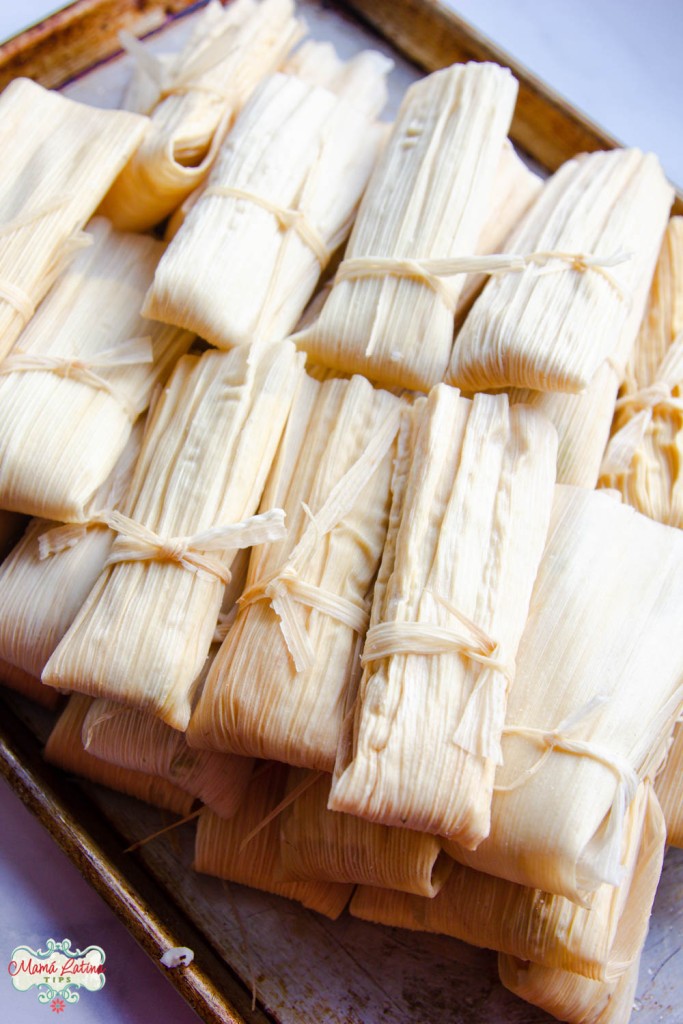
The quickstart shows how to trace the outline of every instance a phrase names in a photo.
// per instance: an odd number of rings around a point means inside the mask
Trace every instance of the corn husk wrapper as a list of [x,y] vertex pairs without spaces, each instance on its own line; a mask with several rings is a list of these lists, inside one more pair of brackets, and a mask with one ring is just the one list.
[[[252,338],[278,341],[293,330],[332,252],[346,239],[382,140],[382,128],[374,119],[386,96],[385,77],[392,64],[378,53],[366,52],[351,60],[345,74],[326,88],[293,75],[275,74],[263,82],[243,111],[222,146],[202,197],[194,204],[160,264],[144,307],[144,315],[191,329],[222,349],[251,342]],[[366,85],[366,107],[353,102],[357,77]]]
[[329,807],[378,822],[457,837],[473,848],[488,834],[491,796],[508,691],[514,677],[514,661],[549,520],[554,484],[556,441],[554,429],[544,418],[522,406],[510,409],[505,396],[477,395],[471,403],[443,384],[437,386],[406,431],[397,462],[389,535],[373,602],[371,624],[363,654],[365,668],[356,699],[355,716],[340,744]]
[[0,100],[0,138],[4,155],[2,187],[0,191],[0,236],[3,242],[0,263],[0,361],[7,355],[17,337],[32,317],[37,306],[74,253],[86,243],[79,232],[143,136],[148,120],[125,112],[99,109],[73,101],[22,77],[8,84]]
[[369,597],[381,558],[389,513],[391,475],[401,404],[393,395],[374,389],[365,378],[314,380],[306,375],[297,394],[278,455],[266,487],[262,507],[283,507],[287,517],[287,538],[261,547],[252,552],[247,583],[238,616],[215,660],[187,735],[191,743],[328,771],[333,770],[350,675],[358,659],[357,642],[367,627]]
[[301,372],[301,360],[289,342],[258,349],[239,349],[227,354],[210,351],[200,357],[184,356],[155,406],[126,501],[127,519],[113,521],[119,533],[105,567],[78,616],[47,665],[42,679],[50,685],[115,700],[154,713],[173,728],[185,729],[189,721],[194,685],[208,653],[235,551],[281,533],[283,515],[275,509],[253,521],[245,522],[256,511]]
[[89,781],[98,783],[146,802],[184,816],[190,812],[193,804],[192,797],[165,779],[112,765],[89,754],[84,750],[81,738],[82,725],[91,703],[90,697],[73,694],[53,728],[44,750],[44,756],[48,762]]
[[[327,811],[331,777],[323,775],[301,794],[283,813],[281,819],[280,850],[283,872],[288,879],[303,881],[313,879],[375,886],[431,898],[439,892],[453,867],[453,861],[443,853],[437,837],[403,828],[392,828],[366,821],[355,816]],[[291,769],[289,784],[294,787],[303,782],[307,773],[301,769]]]
[[677,217],[669,221],[643,321],[633,353],[628,365],[612,429],[612,437],[603,462],[600,485],[620,489],[625,501],[653,519],[679,528],[683,527],[683,482],[679,476],[683,445],[683,218]]
[[[112,547],[114,535],[106,526],[99,524],[65,527],[47,520],[33,519],[29,524],[23,537],[0,568],[0,658],[40,681],[41,674],[49,658],[71,625],[101,572]],[[114,508],[120,504],[129,485],[142,442],[143,424],[140,420],[134,427],[128,442],[111,475],[97,491],[95,498],[99,508]],[[54,542],[60,550],[50,553]],[[61,537],[67,545],[61,548]],[[42,687],[49,695],[50,687]]]
[[489,282],[458,335],[447,376],[448,382],[472,390],[510,386],[526,387],[542,391],[579,392],[587,388],[602,364],[618,349],[631,312],[631,297],[640,295],[651,279],[673,196],[656,156],[635,150],[616,150],[583,155],[566,163],[547,183],[510,243],[517,253],[537,253],[542,265],[529,264],[524,270],[505,273]]
[[666,820],[667,840],[669,844],[675,847],[683,848],[683,722],[679,721],[675,727],[666,763],[656,778],[656,792]]
[[[486,218],[476,245],[476,254],[487,255],[506,251],[506,243],[515,228],[537,197],[543,185],[543,179],[528,167],[516,153],[510,141],[506,139],[503,145],[494,181]],[[475,300],[488,280],[488,276],[483,273],[471,273],[464,278],[455,313],[456,331],[460,327]]]
[[278,806],[285,795],[288,769],[273,762],[255,773],[245,798],[236,814],[229,820],[219,817],[206,808],[199,817],[193,866],[195,870],[296,900],[305,906],[333,919],[339,916],[348,902],[353,889],[352,885],[317,881],[297,882],[283,881],[279,839],[280,823],[277,816],[252,834]]
[[507,71],[491,64],[466,64],[441,70],[413,84],[406,94],[393,129],[369,183],[333,289],[316,324],[295,337],[314,361],[344,372],[359,372],[382,384],[425,390],[444,377],[452,347],[453,315],[464,276],[436,277],[419,262],[473,255],[484,222],[502,146],[509,126],[516,97],[516,82]]
[[32,701],[50,709],[56,708],[60,702],[61,698],[59,693],[43,684],[39,678],[5,661],[0,658],[0,684],[26,697]]
[[545,967],[501,953],[498,958],[499,977],[504,986],[516,995],[569,1024],[627,1024],[631,1023],[639,972],[639,962],[635,963],[615,981],[605,982],[589,979],[583,976],[559,969]]
[[660,874],[665,842],[665,831],[661,811],[649,785],[642,784],[627,816],[623,848],[625,871],[621,886],[601,886],[585,908],[566,899],[456,865],[434,900],[363,886],[356,891],[350,908],[353,915],[387,925],[414,930],[446,934],[475,945],[494,949],[519,958],[603,981],[613,981],[639,959]]
[[3,429],[0,438],[0,504],[20,512],[67,522],[87,520],[93,509],[93,494],[111,473],[128,440],[136,418],[148,405],[156,383],[163,381],[178,358],[189,348],[194,336],[185,331],[143,321],[139,307],[164,246],[153,238],[114,232],[108,222],[100,218],[92,221],[88,229],[94,244],[80,255],[48,295],[0,369],[0,401],[3,411]]
[[225,132],[261,79],[278,68],[303,30],[295,18],[292,0],[237,0],[224,8],[217,2],[208,5],[183,51],[174,59],[158,60],[129,38],[128,44],[154,84],[141,89],[139,75],[127,99],[129,103],[142,103],[151,120],[143,141],[113,184],[99,210],[122,230],[143,231],[162,221],[206,178]]
[[680,630],[680,610],[683,600],[683,533],[652,522],[605,493],[558,486],[548,539],[533,593],[528,621],[519,649],[516,680],[510,694],[503,743],[504,762],[496,775],[491,834],[474,853],[450,842],[445,849],[462,864],[529,886],[562,895],[579,903],[602,883],[619,884],[624,873],[620,861],[625,813],[640,779],[649,775],[661,760],[661,752],[682,704],[683,645]]

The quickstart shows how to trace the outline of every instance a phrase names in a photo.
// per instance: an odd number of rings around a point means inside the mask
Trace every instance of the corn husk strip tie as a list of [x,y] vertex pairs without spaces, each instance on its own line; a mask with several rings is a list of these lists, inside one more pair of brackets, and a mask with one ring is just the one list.
[[417,622],[379,623],[368,631],[361,661],[363,666],[395,655],[431,655],[458,652],[470,659],[501,673],[510,681],[514,672],[513,667],[498,656],[498,646],[492,641],[481,642],[478,628],[471,622],[463,630]]
[[347,625],[360,634],[366,631],[369,617],[367,608],[302,580],[299,575],[299,569],[306,561],[321,538],[332,530],[352,509],[363,489],[386,455],[394,441],[399,427],[398,409],[384,424],[354,464],[335,486],[320,510],[315,516],[307,509],[310,522],[282,569],[248,588],[239,600],[240,608],[260,600],[269,600],[278,617],[285,642],[298,672],[304,671],[314,663],[314,653],[305,629],[298,620],[293,606],[297,603],[319,611]]
[[273,509],[268,512],[253,516],[239,523],[211,528],[191,536],[164,538],[145,526],[114,510],[98,513],[96,518],[119,535],[103,568],[125,562],[148,561],[171,561],[203,578],[215,577],[226,585],[232,576],[219,557],[213,557],[205,552],[232,550],[283,538],[285,534],[284,513],[282,509]]
[[184,95],[194,91],[207,93],[227,102],[234,96],[234,89],[222,89],[218,86],[209,86],[193,80],[214,66],[221,53],[214,55],[210,48],[203,50],[199,58],[189,63],[185,71],[178,75],[174,74],[167,68],[132,34],[124,30],[118,36],[122,49],[133,59],[157,86],[158,92],[153,104],[148,105],[148,111],[170,95]]
[[283,231],[294,230],[315,255],[321,267],[325,267],[329,261],[331,255],[322,237],[314,225],[306,215],[304,211],[281,207],[262,196],[237,188],[214,185],[204,190],[202,197],[214,196],[239,199],[258,205],[274,216]]
[[[591,270],[597,272],[609,281],[623,299],[623,294],[618,284],[606,268],[615,266],[631,258],[631,254],[621,252],[605,256],[582,253],[572,253],[550,250],[524,254],[496,254],[435,259],[418,259],[362,256],[342,261],[337,272],[335,284],[345,280],[389,276],[412,279],[424,284],[436,292],[450,310],[455,312],[457,301],[443,278],[472,273],[487,273],[492,276],[502,273],[525,270],[529,266],[546,265],[540,273],[547,273],[569,269],[582,273]],[[552,267],[553,261],[560,265]]]
[[618,885],[623,872],[621,862],[621,840],[626,812],[634,797],[640,781],[630,762],[612,750],[591,742],[572,738],[569,734],[611,699],[603,695],[598,695],[567,717],[554,729],[548,730],[520,725],[506,725],[503,730],[504,735],[512,735],[530,739],[545,748],[541,756],[511,784],[493,786],[496,792],[510,792],[520,787],[541,769],[551,755],[557,752],[589,758],[605,766],[616,776],[617,786],[609,813],[607,827],[604,838],[604,865],[605,877],[611,879],[611,884]]
[[97,390],[106,392],[112,397],[125,409],[131,420],[136,420],[139,411],[123,392],[97,372],[97,368],[115,368],[127,366],[152,364],[154,359],[150,336],[144,336],[131,339],[84,361],[74,358],[55,356],[44,354],[23,352],[19,350],[12,352],[0,365],[0,374],[41,371],[54,373],[59,376],[77,381]]
[[639,409],[610,440],[600,470],[601,474],[608,474],[626,472],[630,466],[636,451],[641,445],[653,417],[654,409],[660,405],[671,409],[683,411],[683,398],[672,397],[672,389],[683,382],[683,331],[677,336],[658,368],[655,381],[648,386],[618,399],[615,405],[616,409],[632,407]]

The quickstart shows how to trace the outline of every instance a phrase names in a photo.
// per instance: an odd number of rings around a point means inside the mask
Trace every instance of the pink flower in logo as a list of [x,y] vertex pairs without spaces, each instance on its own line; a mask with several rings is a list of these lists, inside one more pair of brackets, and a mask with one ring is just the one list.
[[65,1001],[59,998],[54,998],[50,1004],[53,1013],[60,1013],[64,1012],[65,1008]]

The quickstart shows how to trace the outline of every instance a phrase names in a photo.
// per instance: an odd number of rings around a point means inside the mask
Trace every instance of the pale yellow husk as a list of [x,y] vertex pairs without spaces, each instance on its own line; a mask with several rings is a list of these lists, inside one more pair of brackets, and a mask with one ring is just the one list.
[[[364,649],[365,668],[356,698],[355,714],[340,745],[329,807],[382,823],[453,836],[474,849],[487,834],[495,766],[499,758],[507,692],[513,682],[515,658],[550,517],[555,474],[556,437],[553,427],[540,415],[522,406],[509,408],[506,396],[476,395],[473,401],[460,398],[457,391],[440,384],[411,413],[414,422],[407,428],[396,468],[390,531],[373,602],[371,626]],[[387,631],[387,644],[370,650],[372,633]]]
[[236,350],[228,354],[210,351],[199,357],[183,356],[154,408],[126,502],[127,521],[116,523],[119,534],[103,571],[75,621],[47,665],[42,679],[50,685],[112,699],[152,712],[174,728],[185,729],[189,721],[194,684],[208,653],[235,551],[281,531],[282,516],[276,510],[244,524],[256,511],[302,369],[301,359],[290,343]]
[[250,784],[246,797],[237,813],[229,820],[221,818],[206,808],[199,816],[193,867],[198,871],[296,900],[305,906],[333,919],[339,916],[348,902],[353,890],[353,885],[320,881],[295,882],[283,881],[279,840],[280,824],[278,818],[273,819],[244,844],[250,834],[278,805],[285,795],[288,769],[271,761],[255,774]]
[[72,695],[54,727],[43,751],[46,760],[68,772],[184,816],[190,812],[194,798],[165,779],[109,764],[89,754],[84,750],[81,738],[82,725],[92,700],[84,695]]
[[683,637],[680,630],[680,610],[683,603],[683,533],[648,520],[607,493],[558,486],[548,539],[533,593],[528,620],[519,650],[516,682],[510,693],[503,743],[504,765],[498,769],[493,801],[491,834],[474,853],[450,842],[446,848],[457,860],[474,868],[579,902],[602,883],[619,884],[623,871],[620,862],[625,811],[641,778],[654,771],[683,701]]
[[148,406],[155,384],[164,380],[179,356],[188,349],[194,336],[187,332],[141,319],[140,304],[165,246],[151,237],[114,232],[107,220],[97,218],[87,227],[94,244],[79,255],[47,296],[0,369],[0,404],[3,410],[3,427],[0,437],[0,505],[32,515],[70,522],[88,519],[95,490],[107,479],[126,444],[137,416]]
[[665,815],[668,843],[673,846],[683,848],[683,722],[679,721],[675,727],[670,747],[665,765],[656,779],[655,789]]
[[505,987],[518,996],[568,1024],[627,1024],[631,1023],[640,966],[638,962],[614,982],[603,982],[589,979],[568,971],[540,966],[530,962],[526,962],[501,953],[498,958],[498,968],[501,981]]
[[141,90],[136,82],[135,101],[144,103],[151,123],[141,144],[119,175],[99,209],[122,230],[141,231],[152,227],[174,211],[188,194],[202,183],[209,171],[223,135],[260,80],[279,67],[303,30],[295,18],[293,0],[236,0],[224,8],[217,2],[208,5],[184,49],[175,59],[156,60],[137,46],[132,50],[156,85]]
[[61,699],[58,692],[44,685],[39,678],[5,661],[0,658],[0,684],[21,694],[34,702],[51,709],[56,708]]
[[365,378],[314,380],[306,375],[297,394],[277,458],[265,490],[262,507],[284,507],[289,530],[284,540],[261,546],[252,553],[241,610],[217,656],[188,731],[190,743],[331,771],[334,765],[350,675],[358,658],[358,638],[365,632],[372,586],[382,555],[391,498],[390,483],[402,402],[386,392],[375,390]]
[[[472,390],[509,386],[526,387],[542,391],[579,392],[588,387],[602,363],[618,349],[636,297],[645,294],[653,273],[673,196],[656,156],[635,150],[615,150],[579,156],[565,163],[547,183],[511,241],[511,247],[522,254],[537,253],[543,264],[504,273],[488,283],[457,337],[447,377],[448,382]],[[633,326],[633,341],[637,328],[637,319]],[[557,259],[546,258],[556,252]]]
[[[462,274],[432,284],[415,264],[409,276],[398,276],[395,267],[376,277],[371,265],[375,259],[419,261],[473,255],[484,223],[502,146],[510,123],[518,86],[508,71],[491,64],[466,64],[441,70],[415,83],[408,89],[389,139],[370,180],[336,282],[318,321],[296,338],[316,362],[347,372],[360,372],[379,383],[425,390],[444,378],[451,352],[454,310],[464,279]],[[351,260],[361,259],[357,277],[341,279]]]
[[[448,878],[454,862],[443,853],[437,837],[403,828],[393,828],[366,821],[357,817],[327,810],[331,777],[324,775],[302,793],[281,815],[280,851],[283,871],[287,878],[302,881],[312,879],[360,884],[411,893],[430,898],[436,896]],[[303,769],[292,769],[289,782],[294,786],[302,782],[306,775]]]
[[392,926],[449,935],[472,944],[493,949],[526,960],[604,981],[613,981],[638,960],[646,935],[650,911],[661,872],[665,835],[662,815],[649,784],[642,784],[629,812],[625,826],[623,852],[626,873],[619,887],[601,886],[585,908],[564,898],[513,883],[457,864],[434,900],[365,886],[357,890],[350,907],[352,915]]
[[[221,148],[203,194],[192,206],[159,267],[144,306],[145,316],[190,328],[221,349],[251,342],[253,338],[276,341],[291,333],[333,251],[346,239],[377,155],[383,130],[374,118],[386,99],[385,77],[392,64],[379,54],[368,52],[357,55],[327,88],[292,74],[277,74],[264,81],[247,104]],[[366,88],[364,107],[353,102],[359,79]]]
[[[486,219],[478,238],[475,251],[480,256],[508,251],[507,242],[520,220],[526,213],[538,195],[543,185],[543,179],[528,167],[516,153],[510,141],[506,139],[502,149],[487,210]],[[465,276],[455,310],[456,331],[460,326],[488,279],[486,274],[471,273]]]
[[0,261],[0,361],[4,358],[39,303],[75,251],[84,244],[80,232],[114,179],[142,139],[148,119],[125,112],[98,109],[71,100],[24,78],[14,80],[5,88],[0,99],[0,142],[3,153],[2,186],[0,190],[0,237],[3,246]]
[[679,528],[683,527],[683,480],[680,469],[683,452],[683,218],[677,217],[669,221],[643,321],[632,356],[628,364],[612,429],[612,437],[604,459],[600,485],[620,489],[625,501],[653,519]]
[[[0,658],[39,680],[47,661],[70,626],[101,572],[115,536],[105,525],[78,526],[68,532],[65,541],[69,546],[46,557],[41,557],[41,537],[44,547],[50,537],[62,536],[67,532],[57,523],[34,518],[29,524],[23,537],[0,568]],[[110,477],[97,491],[95,498],[100,508],[118,507],[126,492],[142,443],[143,424],[141,420],[133,429],[129,440]]]

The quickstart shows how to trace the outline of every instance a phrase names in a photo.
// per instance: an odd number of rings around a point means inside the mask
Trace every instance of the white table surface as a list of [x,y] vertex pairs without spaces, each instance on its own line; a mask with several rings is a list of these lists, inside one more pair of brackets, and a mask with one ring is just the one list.
[[[449,0],[450,5],[623,142],[658,152],[671,179],[683,184],[683,116],[679,108],[683,89],[683,4],[676,0],[519,0]],[[124,927],[3,781],[0,787],[0,906],[0,961],[8,961],[16,944],[43,945],[47,938],[70,938],[74,946],[100,945],[107,954],[107,983],[101,993],[84,995],[79,1003],[68,1005],[64,1014],[54,1016],[31,995],[14,991],[5,970],[0,971],[0,1019],[17,1024],[58,1019],[77,1024],[126,1024],[196,1024],[198,1019],[133,940]],[[0,39],[8,38],[60,6],[52,0],[0,0]]]

